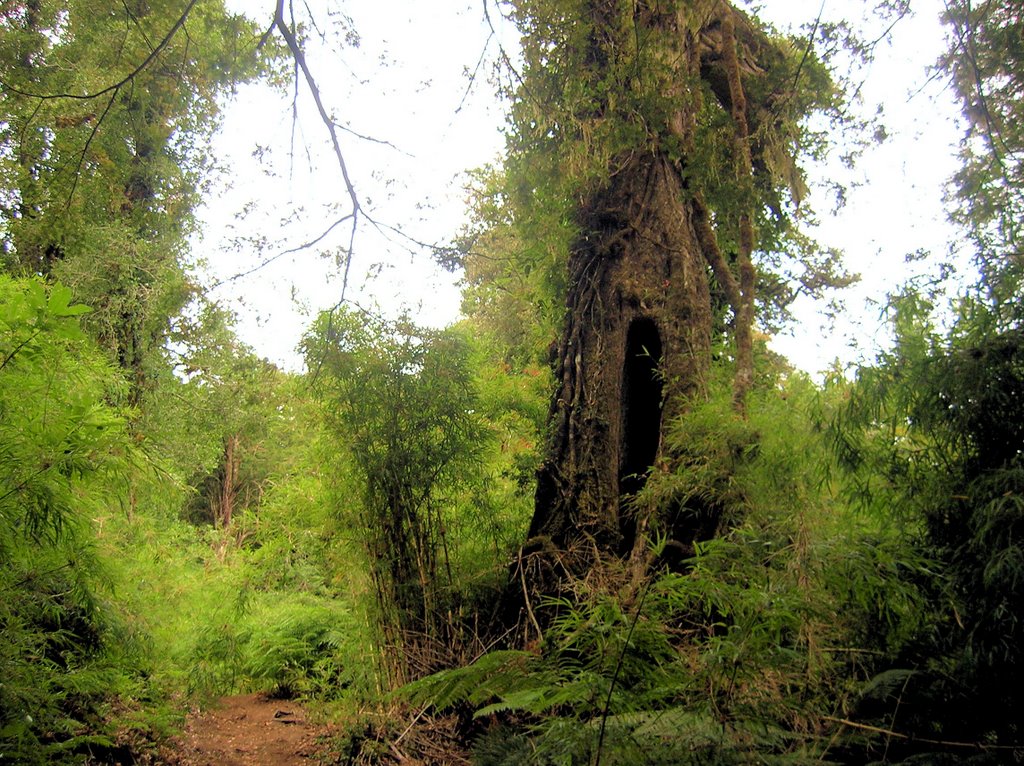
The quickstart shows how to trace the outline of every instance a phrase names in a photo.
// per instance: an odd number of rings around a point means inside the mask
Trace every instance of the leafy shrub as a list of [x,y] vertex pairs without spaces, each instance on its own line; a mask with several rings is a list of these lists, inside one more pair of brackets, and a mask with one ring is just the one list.
[[363,689],[366,685],[364,676],[368,671],[365,656],[361,656],[357,642],[361,632],[353,632],[354,621],[348,611],[335,602],[290,594],[264,604],[249,624],[249,639],[244,653],[243,672],[257,684],[281,696],[310,695],[336,697],[356,682]]
[[101,597],[105,586],[100,565],[89,542],[90,518],[118,501],[117,489],[124,486],[132,453],[124,421],[107,402],[118,399],[122,388],[118,378],[83,334],[77,320],[88,308],[71,304],[71,292],[58,284],[48,288],[36,280],[16,281],[0,275],[0,634],[0,749],[8,759],[29,763],[55,762],[95,746],[106,746],[102,710],[118,691],[130,688],[132,671],[138,667],[132,636]]
[[847,406],[837,411],[829,429],[835,451],[845,469],[853,500],[868,514],[888,516],[901,526],[916,556],[936,562],[929,570],[903,569],[891,581],[914,582],[928,598],[931,609],[928,620],[903,633],[884,672],[917,670],[913,684],[884,711],[872,711],[885,723],[908,732],[940,739],[1016,745],[1023,734],[1016,711],[1023,705],[1024,671],[1019,652],[1024,636],[1018,605],[1024,601],[1024,561],[1020,541],[1024,525],[1024,333],[1019,327],[999,325],[989,306],[965,299],[951,334],[939,333],[931,319],[932,305],[917,293],[909,293],[893,301],[894,348],[880,357],[876,366],[860,369]]
[[451,624],[448,598],[454,584],[451,564],[457,539],[448,534],[454,500],[478,473],[479,456],[486,434],[475,411],[476,395],[469,365],[469,345],[455,332],[420,329],[407,319],[392,323],[341,311],[321,316],[305,343],[309,368],[318,370],[315,385],[322,400],[328,428],[336,438],[357,480],[359,499],[352,521],[365,548],[375,590],[384,643],[395,652],[390,665],[396,676],[406,678],[414,644],[432,648],[419,654],[423,664],[433,664],[432,649],[444,649]]

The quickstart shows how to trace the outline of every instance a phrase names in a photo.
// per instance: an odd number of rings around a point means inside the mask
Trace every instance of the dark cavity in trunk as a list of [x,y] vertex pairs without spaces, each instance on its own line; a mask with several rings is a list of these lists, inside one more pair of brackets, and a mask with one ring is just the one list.
[[662,349],[660,334],[654,321],[649,318],[638,318],[631,323],[627,333],[622,386],[622,441],[619,477],[620,503],[620,521],[623,537],[623,550],[628,551],[634,543],[636,532],[636,522],[633,514],[623,507],[631,497],[641,490],[646,482],[648,473],[656,458],[660,442],[663,392],[662,377],[659,371]]

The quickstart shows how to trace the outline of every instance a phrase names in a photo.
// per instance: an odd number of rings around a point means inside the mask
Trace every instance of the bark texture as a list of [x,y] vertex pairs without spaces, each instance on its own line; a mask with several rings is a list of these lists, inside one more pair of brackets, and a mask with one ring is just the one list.
[[623,490],[637,491],[643,483],[639,477],[659,460],[662,423],[676,414],[684,401],[701,387],[710,361],[711,315],[707,270],[684,196],[681,170],[664,156],[637,154],[626,159],[607,187],[582,206],[582,234],[571,252],[566,326],[559,346],[556,370],[558,387],[550,408],[551,434],[547,458],[539,471],[535,514],[529,532],[533,547],[554,547],[577,561],[567,567],[583,572],[600,552],[628,553],[635,541],[636,519],[623,508]]
[[[557,389],[550,408],[550,436],[546,458],[539,470],[534,515],[523,555],[535,586],[550,593],[548,583],[584,576],[602,559],[630,557],[639,562],[646,551],[645,529],[654,511],[630,502],[651,470],[669,470],[672,460],[662,447],[662,430],[704,386],[711,361],[712,279],[732,306],[737,347],[736,404],[740,413],[752,379],[751,332],[756,274],[750,257],[755,246],[751,210],[740,213],[738,253],[722,252],[713,215],[700,188],[687,188],[698,117],[705,92],[734,120],[733,167],[722,168],[742,190],[751,184],[750,126],[758,122],[743,92],[742,77],[756,75],[763,39],[748,19],[725,2],[680,2],[673,7],[637,2],[628,9],[613,0],[591,0],[585,22],[591,25],[590,46],[583,59],[595,92],[605,92],[638,53],[635,39],[657,48],[658,88],[674,108],[653,112],[657,119],[644,119],[647,141],[612,158],[604,185],[581,198],[577,218],[580,233],[569,254],[566,322],[556,360]],[[715,534],[717,520],[713,508],[703,509],[659,509],[660,528],[683,546]],[[586,119],[621,119],[610,96]]]

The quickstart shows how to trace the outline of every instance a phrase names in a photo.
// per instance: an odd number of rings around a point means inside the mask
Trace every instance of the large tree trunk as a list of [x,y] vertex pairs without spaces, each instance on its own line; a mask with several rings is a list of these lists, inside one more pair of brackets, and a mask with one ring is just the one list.
[[[573,116],[581,125],[617,120],[641,138],[636,146],[620,151],[608,164],[603,185],[582,195],[576,218],[580,233],[569,254],[566,326],[559,344],[546,459],[539,470],[534,515],[517,576],[522,591],[553,592],[560,582],[587,574],[599,561],[632,558],[636,575],[646,567],[647,527],[655,511],[630,500],[643,486],[650,471],[671,469],[672,456],[663,449],[662,430],[704,388],[711,361],[712,308],[711,273],[734,311],[737,342],[737,409],[741,411],[751,375],[750,329],[753,319],[753,233],[748,212],[740,217],[739,280],[717,241],[714,217],[700,188],[689,188],[687,164],[695,155],[696,124],[707,92],[735,121],[735,168],[723,168],[744,190],[750,182],[749,134],[742,95],[735,23],[741,21],[743,37],[756,40],[752,26],[726,2],[625,5],[614,0],[589,0],[580,23],[589,24],[589,45],[581,56],[591,92],[610,94],[596,100],[593,111]],[[661,531],[684,546],[715,533],[718,520],[713,508],[702,511],[659,508],[657,522]],[[620,106],[625,99],[618,87],[634,97],[628,110]],[[646,103],[658,105],[637,116]],[[631,75],[646,65],[645,76]]]
[[660,461],[662,424],[679,413],[684,402],[702,387],[710,362],[711,314],[707,268],[692,222],[679,167],[664,156],[638,153],[626,159],[605,189],[586,201],[581,210],[581,234],[570,255],[567,321],[558,351],[556,392],[551,406],[551,431],[547,457],[539,471],[535,510],[526,550],[559,550],[560,565],[570,574],[585,572],[604,553],[626,555],[636,542],[637,516],[624,508],[624,500],[642,487],[647,471]]
[[[699,101],[685,87],[695,81],[700,69],[699,44],[684,8],[666,12],[639,2],[630,12],[614,0],[591,0],[586,12],[591,30],[585,60],[595,93],[629,85],[616,80],[625,59],[636,55],[632,31],[642,29],[663,63],[661,91],[675,101],[675,109],[661,115],[662,124],[647,123],[648,141],[609,162],[605,183],[581,202],[577,217],[580,234],[569,255],[566,326],[558,348],[557,388],[551,405],[548,453],[538,475],[534,514],[524,554],[547,552],[534,558],[533,587],[548,591],[552,581],[584,574],[601,558],[626,556],[634,549],[646,519],[628,500],[642,487],[650,470],[662,461],[662,428],[703,385],[710,362],[712,318],[708,271],[680,161],[671,157],[664,145],[691,146]],[[622,120],[610,99],[601,99],[592,118]]]

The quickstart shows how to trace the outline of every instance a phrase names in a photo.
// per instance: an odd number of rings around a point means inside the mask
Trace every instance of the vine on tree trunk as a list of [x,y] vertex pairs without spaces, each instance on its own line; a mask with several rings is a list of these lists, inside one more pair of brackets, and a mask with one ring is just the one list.
[[[752,334],[756,272],[752,259],[755,242],[755,235],[751,212],[746,204],[739,217],[739,246],[737,256],[739,276],[739,302],[734,304],[737,353],[734,383],[734,408],[741,413],[745,412],[746,396],[753,382],[753,353]],[[750,186],[753,174],[749,130],[746,114],[747,104],[739,66],[733,9],[726,4],[722,21],[722,51],[728,82],[734,128],[737,185],[743,190]]]

